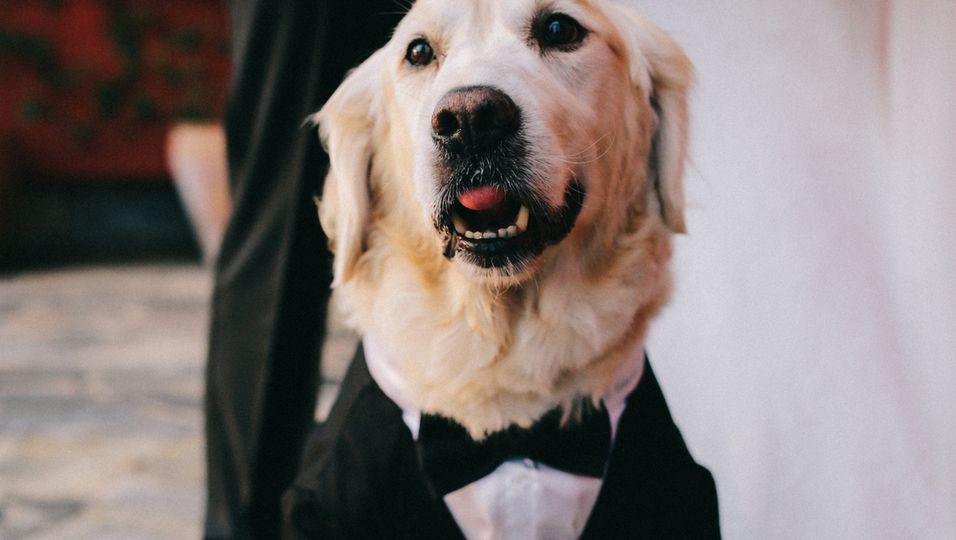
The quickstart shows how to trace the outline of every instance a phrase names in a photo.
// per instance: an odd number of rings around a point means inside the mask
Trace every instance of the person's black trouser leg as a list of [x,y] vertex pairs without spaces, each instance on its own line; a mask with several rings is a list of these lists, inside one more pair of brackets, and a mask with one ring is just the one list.
[[207,487],[206,538],[277,538],[280,530],[280,496],[293,478],[303,440],[312,422],[318,375],[317,348],[324,323],[330,278],[330,259],[311,198],[324,175],[325,160],[314,129],[301,127],[306,116],[317,110],[342,79],[346,71],[383,43],[400,17],[395,0],[231,0],[231,11],[234,36],[234,71],[226,117],[228,156],[234,208],[217,263],[212,308],[206,387]]

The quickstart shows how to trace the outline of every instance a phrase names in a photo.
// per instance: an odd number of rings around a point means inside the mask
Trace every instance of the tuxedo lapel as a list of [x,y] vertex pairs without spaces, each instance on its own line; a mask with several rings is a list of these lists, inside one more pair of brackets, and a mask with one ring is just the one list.
[[306,447],[297,479],[284,497],[285,538],[302,539],[358,539],[405,538],[464,539],[442,499],[431,497],[421,473],[412,437],[401,417],[401,409],[384,395],[369,375],[363,353],[360,347],[346,377],[340,395],[326,423],[317,427]]
[[629,538],[667,539],[720,539],[716,491],[712,477],[706,469],[695,463],[670,415],[663,395],[650,365],[646,363],[640,383],[627,399],[627,406],[619,422],[617,435],[602,488],[582,536],[586,539]]

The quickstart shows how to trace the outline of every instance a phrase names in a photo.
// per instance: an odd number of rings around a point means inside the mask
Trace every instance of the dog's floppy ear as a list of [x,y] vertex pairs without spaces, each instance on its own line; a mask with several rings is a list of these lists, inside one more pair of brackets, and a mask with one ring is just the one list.
[[379,118],[383,54],[380,50],[351,72],[322,108],[312,119],[319,127],[319,134],[330,159],[330,163],[319,205],[319,215],[322,226],[330,240],[331,247],[334,253],[334,285],[350,280],[360,255],[365,250],[365,235],[370,212],[370,192],[369,188],[375,118]]
[[649,93],[651,104],[658,116],[649,170],[651,175],[648,180],[653,182],[663,221],[673,232],[685,233],[683,176],[688,144],[688,93],[693,81],[693,66],[680,47],[663,31],[627,7],[617,5],[618,16],[614,18],[627,47],[630,60],[630,74],[632,83],[639,86]]

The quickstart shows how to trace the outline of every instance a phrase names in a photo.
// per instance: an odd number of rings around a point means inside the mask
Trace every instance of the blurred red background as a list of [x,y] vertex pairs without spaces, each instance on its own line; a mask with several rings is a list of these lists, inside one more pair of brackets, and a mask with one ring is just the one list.
[[200,0],[4,0],[0,5],[0,135],[0,152],[16,162],[15,168],[28,176],[86,181],[155,179],[169,176],[164,161],[164,138],[173,123],[217,120],[221,115],[229,73],[228,32],[224,7],[220,1]]

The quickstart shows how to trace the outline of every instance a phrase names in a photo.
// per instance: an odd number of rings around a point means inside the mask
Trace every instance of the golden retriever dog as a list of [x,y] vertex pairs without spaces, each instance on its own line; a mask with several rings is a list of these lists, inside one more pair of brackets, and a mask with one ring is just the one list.
[[353,71],[314,119],[331,160],[318,212],[334,253],[334,284],[351,325],[385,352],[413,408],[455,419],[476,439],[513,424],[527,426],[556,406],[570,413],[607,393],[620,366],[641,346],[650,321],[666,301],[670,287],[671,234],[684,232],[682,179],[687,143],[687,94],[693,68],[679,47],[662,31],[626,7],[604,0],[417,0],[388,43]]

